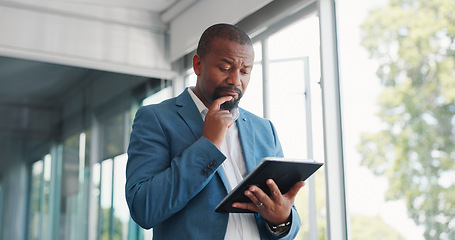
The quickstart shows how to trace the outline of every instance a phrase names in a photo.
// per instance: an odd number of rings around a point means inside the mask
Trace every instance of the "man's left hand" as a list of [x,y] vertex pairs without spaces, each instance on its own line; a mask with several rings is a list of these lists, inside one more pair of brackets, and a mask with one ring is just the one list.
[[271,195],[269,196],[257,186],[252,186],[247,190],[245,191],[245,195],[251,199],[252,203],[234,203],[233,207],[251,210],[258,213],[267,220],[270,224],[275,225],[280,224],[286,222],[290,218],[291,212],[292,207],[296,196],[299,191],[304,185],[304,181],[297,182],[286,194],[281,194],[280,190],[276,184],[272,179],[268,179],[266,183],[270,189]]

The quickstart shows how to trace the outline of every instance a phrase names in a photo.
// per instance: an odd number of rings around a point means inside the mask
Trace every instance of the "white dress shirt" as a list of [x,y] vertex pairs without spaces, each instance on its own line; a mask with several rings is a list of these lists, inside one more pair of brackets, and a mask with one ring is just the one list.
[[[242,150],[238,133],[238,129],[235,121],[238,116],[238,109],[234,109],[234,122],[228,131],[220,149],[220,151],[226,156],[226,160],[223,163],[218,171],[224,171],[227,177],[228,183],[227,189],[231,192],[247,174],[245,162],[243,156]],[[255,217],[253,213],[230,213],[228,223],[227,230],[225,236],[225,240],[259,240],[260,237]],[[199,98],[194,93],[189,87],[188,90],[200,113],[202,118],[205,120],[205,116],[208,110]]]

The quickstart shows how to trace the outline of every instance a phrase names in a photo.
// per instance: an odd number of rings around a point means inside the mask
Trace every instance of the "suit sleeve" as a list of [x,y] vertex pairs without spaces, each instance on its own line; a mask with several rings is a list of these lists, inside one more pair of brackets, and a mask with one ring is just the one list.
[[141,107],[137,113],[133,125],[128,152],[128,159],[126,173],[126,182],[125,191],[127,202],[132,218],[142,227],[148,229],[153,227],[162,222],[186,206],[186,204],[204,188],[213,176],[216,170],[226,158],[211,141],[204,137],[198,139],[179,154],[171,159],[171,147],[166,136],[166,130],[160,122],[153,108]]

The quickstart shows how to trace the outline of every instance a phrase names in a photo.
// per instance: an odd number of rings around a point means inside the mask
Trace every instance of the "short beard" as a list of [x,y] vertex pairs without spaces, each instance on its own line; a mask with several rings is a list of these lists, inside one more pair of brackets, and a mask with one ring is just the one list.
[[239,103],[240,100],[243,95],[241,90],[239,88],[233,87],[217,87],[214,92],[214,96],[213,99],[217,99],[221,97],[223,97],[220,93],[224,91],[224,90],[235,91],[238,93],[238,98],[230,101],[227,101],[220,105],[220,109],[225,110],[231,111],[233,109],[238,107]]

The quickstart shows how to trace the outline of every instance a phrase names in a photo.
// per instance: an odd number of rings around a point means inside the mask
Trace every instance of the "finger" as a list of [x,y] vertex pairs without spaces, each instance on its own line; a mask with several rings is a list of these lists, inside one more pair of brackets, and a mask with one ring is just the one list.
[[271,197],[274,200],[278,200],[281,196],[282,194],[276,183],[271,179],[268,179],[267,182],[266,182],[270,190],[271,194],[270,198]]
[[[253,201],[253,203],[258,203],[262,202],[265,206],[272,206],[273,204],[273,202],[271,198],[260,188],[256,186],[251,186],[249,189],[249,190],[255,198],[258,201]],[[252,199],[252,197],[249,198]]]
[[293,200],[301,188],[305,185],[304,181],[300,181],[298,182],[292,186],[290,190],[282,196],[288,197],[286,198]]
[[258,208],[255,204],[249,203],[245,203],[235,202],[237,203],[233,203],[232,206],[233,207],[235,208],[246,209],[256,212],[258,212],[259,209]]
[[225,102],[230,101],[234,98],[231,96],[224,96],[222,97],[221,97],[215,100],[214,101],[211,106],[210,105],[209,111],[212,110],[219,110],[222,103],[223,104]]
[[254,205],[260,205],[258,204],[262,203],[252,191],[248,190],[246,190],[244,194],[251,200]]

